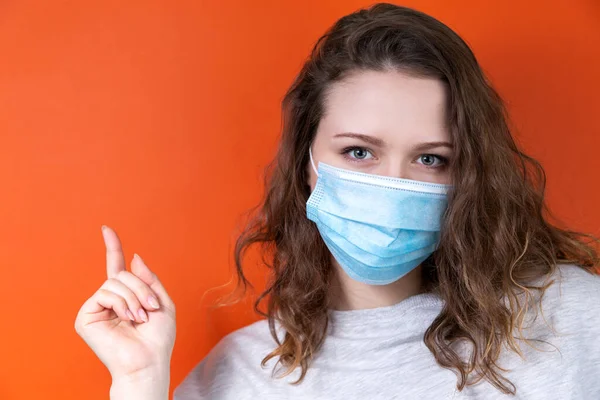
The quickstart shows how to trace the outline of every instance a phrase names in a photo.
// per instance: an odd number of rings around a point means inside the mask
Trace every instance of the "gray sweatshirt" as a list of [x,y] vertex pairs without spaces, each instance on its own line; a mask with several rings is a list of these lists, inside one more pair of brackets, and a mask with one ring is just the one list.
[[[456,390],[457,377],[453,372],[438,365],[423,341],[424,332],[441,310],[444,301],[432,294],[421,294],[410,297],[395,305],[372,309],[345,311],[331,311],[331,322],[328,336],[300,385],[289,384],[299,377],[299,368],[287,377],[280,379],[271,376],[275,360],[270,360],[265,368],[260,367],[261,360],[276,347],[266,321],[262,320],[231,333],[222,339],[199,364],[195,366],[175,391],[174,400],[195,400],[206,399],[223,400],[320,399],[339,400],[362,399],[413,399],[417,400],[470,399],[486,399],[567,400],[571,399],[600,400],[600,278],[572,265],[560,265],[556,277],[558,282],[549,288],[543,299],[543,315],[526,320],[524,333],[527,338],[544,340],[549,343],[532,342],[541,352],[524,343],[520,345],[526,360],[507,350],[499,358],[499,365],[510,370],[502,374],[516,386],[516,398],[503,394],[485,380],[460,392]],[[544,319],[558,332],[556,336],[544,321]]]

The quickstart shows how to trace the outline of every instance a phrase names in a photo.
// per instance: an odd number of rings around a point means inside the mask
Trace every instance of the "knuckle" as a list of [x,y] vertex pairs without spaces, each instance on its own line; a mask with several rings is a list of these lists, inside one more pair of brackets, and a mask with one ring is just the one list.
[[150,280],[154,282],[154,281],[158,280],[157,274],[152,271],[150,271],[149,270],[148,275],[150,279]]
[[154,293],[154,292],[148,285],[144,284],[143,284],[139,286],[139,292],[140,294],[145,296],[146,297],[151,294],[155,295],[155,297],[157,297]]
[[115,281],[115,279],[113,278],[109,278],[102,284],[101,289],[105,290],[109,288],[114,287]]
[[128,296],[128,304],[131,305],[132,308],[139,308],[141,304],[139,299],[138,298],[135,294],[131,294],[133,295]]
[[118,272],[115,278],[118,280],[123,282],[123,281],[128,279],[131,272],[122,270]]
[[123,297],[119,296],[118,297],[118,307],[119,307],[123,310],[129,309],[126,301]]

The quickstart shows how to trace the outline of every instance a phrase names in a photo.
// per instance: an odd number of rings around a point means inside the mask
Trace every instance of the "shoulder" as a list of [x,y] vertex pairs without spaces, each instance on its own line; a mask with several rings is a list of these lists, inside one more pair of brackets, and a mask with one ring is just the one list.
[[575,264],[558,264],[555,272],[551,278],[555,282],[548,290],[549,298],[557,304],[561,303],[579,309],[588,309],[592,306],[598,306],[600,301],[600,275],[592,273],[585,269]]
[[222,338],[200,362],[189,372],[180,385],[176,387],[174,394],[174,400],[198,400],[212,398],[218,393],[227,392],[237,387],[240,383],[236,381],[245,371],[249,372],[253,369],[259,369],[262,359],[270,352],[275,349],[276,344],[271,335],[267,320],[260,320],[228,334]]
[[579,335],[600,335],[600,315],[597,311],[600,304],[600,275],[594,274],[576,264],[558,264],[555,273],[550,277],[554,282],[547,290],[542,300],[542,311],[545,317],[550,319],[559,331],[568,332],[575,332]]

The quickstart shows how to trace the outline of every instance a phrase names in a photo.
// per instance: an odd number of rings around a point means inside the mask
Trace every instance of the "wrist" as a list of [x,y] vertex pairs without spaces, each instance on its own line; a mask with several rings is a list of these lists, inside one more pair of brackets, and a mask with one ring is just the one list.
[[110,392],[110,400],[168,400],[170,379],[170,372],[168,366],[139,371],[132,374],[117,376],[113,376]]

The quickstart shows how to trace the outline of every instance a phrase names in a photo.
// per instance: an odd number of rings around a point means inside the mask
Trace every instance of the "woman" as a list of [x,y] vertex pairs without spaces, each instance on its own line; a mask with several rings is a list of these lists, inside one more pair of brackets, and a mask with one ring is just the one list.
[[[560,229],[547,221],[544,200],[545,177],[541,165],[520,151],[512,139],[503,102],[487,81],[469,47],[448,27],[421,12],[389,4],[378,4],[340,19],[319,41],[283,101],[284,129],[261,209],[239,238],[235,253],[240,286],[248,286],[242,267],[246,249],[259,243],[272,276],[256,307],[266,301],[265,319],[229,334],[193,369],[175,392],[175,400],[264,398],[269,399],[498,399],[513,395],[525,399],[600,399],[600,348],[600,315],[589,311],[600,304],[600,277],[591,273],[598,262],[595,250],[583,240],[587,235]],[[81,308],[75,327],[112,373],[112,399],[167,399],[169,384],[169,366],[175,334],[175,307],[157,278],[136,255],[128,273],[119,240],[113,230],[105,228],[109,280]]]

